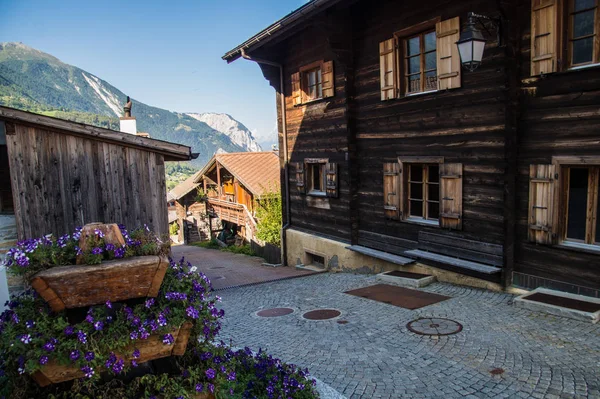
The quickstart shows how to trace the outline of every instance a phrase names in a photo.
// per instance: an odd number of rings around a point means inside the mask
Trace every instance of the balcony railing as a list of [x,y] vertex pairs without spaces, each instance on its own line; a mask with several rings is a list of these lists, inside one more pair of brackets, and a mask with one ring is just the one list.
[[208,198],[209,207],[219,219],[233,223],[239,226],[245,226],[251,229],[252,233],[254,234],[256,230],[256,222],[254,218],[243,204],[240,204],[219,199],[213,198]]

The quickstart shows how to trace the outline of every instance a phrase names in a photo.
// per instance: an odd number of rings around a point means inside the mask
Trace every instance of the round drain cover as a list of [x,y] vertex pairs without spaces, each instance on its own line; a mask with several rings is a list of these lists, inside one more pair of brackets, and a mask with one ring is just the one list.
[[315,310],[307,312],[303,314],[303,318],[310,320],[325,320],[332,319],[338,317],[341,313],[340,311],[332,309],[318,309],[320,310]]
[[290,314],[294,312],[294,310],[290,308],[273,308],[269,309],[265,309],[258,312],[257,313],[258,316],[263,317],[277,317],[284,316]]
[[407,323],[407,327],[411,332],[422,335],[439,336],[452,335],[462,331],[462,325],[455,321],[449,319],[439,318],[421,318]]

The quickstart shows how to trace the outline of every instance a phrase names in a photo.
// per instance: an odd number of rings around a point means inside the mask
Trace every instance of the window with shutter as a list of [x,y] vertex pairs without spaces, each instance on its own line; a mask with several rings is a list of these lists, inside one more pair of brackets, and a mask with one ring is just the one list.
[[462,230],[462,206],[463,198],[462,194],[463,180],[463,169],[462,164],[456,163],[448,164],[440,164],[440,227],[458,230]]
[[327,197],[336,198],[338,197],[338,164],[329,162],[325,165],[326,177],[325,175],[326,187],[325,185]]
[[531,75],[534,76],[556,72],[557,68],[558,28],[558,9],[557,0],[532,0],[531,25]]
[[461,87],[461,64],[460,57],[456,43],[460,37],[460,19],[457,17],[448,20],[442,21],[436,24],[437,51],[437,81],[439,90],[453,89]]
[[304,164],[304,163],[300,162],[296,162],[295,164],[294,162],[295,168],[296,182],[296,186],[299,193],[304,194],[306,193],[305,175]]
[[553,237],[554,203],[555,195],[556,169],[555,165],[550,164],[548,165],[530,165],[530,172],[529,197],[529,219],[528,223],[529,231],[528,235],[530,241],[541,244],[550,244],[554,243]]
[[292,91],[293,105],[296,106],[301,104],[302,102],[302,91],[300,81],[300,73],[298,72],[291,75]]
[[598,3],[600,0],[570,0],[568,6],[568,36],[567,40],[568,44],[569,64],[570,67],[577,67],[594,64],[600,62],[600,41],[598,37],[600,29],[600,17],[598,9]]
[[401,196],[400,193],[400,163],[384,163],[383,165],[384,209],[386,218],[393,220],[399,220],[401,216],[400,201]]
[[335,88],[334,81],[335,77],[333,67],[333,61],[323,62],[322,69],[322,97],[325,98],[333,97],[335,94]]
[[380,66],[380,75],[381,97],[382,101],[397,98],[396,72],[395,51],[395,39],[393,38],[388,40],[384,41],[379,44]]

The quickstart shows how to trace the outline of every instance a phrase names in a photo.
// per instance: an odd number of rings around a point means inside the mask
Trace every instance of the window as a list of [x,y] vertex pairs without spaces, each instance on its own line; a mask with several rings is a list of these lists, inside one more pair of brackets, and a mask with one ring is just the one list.
[[309,194],[318,195],[325,195],[325,177],[324,179],[325,171],[325,163],[313,163],[308,165],[309,190]]
[[599,167],[587,167],[574,166],[564,168],[568,185],[565,227],[565,240],[594,245],[600,245],[600,230],[598,224],[598,186]]
[[417,218],[425,220],[433,220],[437,221],[439,217],[439,192],[440,188],[439,181],[439,165],[410,164],[408,167],[408,174],[409,178],[408,185],[408,202],[409,208],[408,210],[410,218]]
[[293,102],[295,106],[302,105],[314,101],[334,96],[334,83],[333,62],[317,61],[299,68],[299,72],[292,74],[291,78]]
[[387,219],[435,225],[445,228],[460,230],[462,226],[462,164],[456,163],[444,163],[444,159],[440,157],[400,157],[397,162],[383,163],[383,190],[384,214]]
[[381,100],[384,101],[420,93],[425,93],[440,90],[454,89],[461,87],[461,67],[460,56],[456,44],[460,36],[460,20],[458,17],[442,21],[437,18],[401,30],[395,33],[392,38],[379,43],[380,69],[380,84]]
[[422,33],[404,40],[404,69],[405,73],[404,82],[404,86],[407,94],[437,90],[437,65],[436,42],[436,35],[435,31],[431,31]]
[[598,47],[595,43],[598,32],[598,19],[597,4],[598,0],[571,0],[569,6],[569,35],[568,39],[569,51],[569,65],[573,67],[580,66],[597,62],[598,54]]

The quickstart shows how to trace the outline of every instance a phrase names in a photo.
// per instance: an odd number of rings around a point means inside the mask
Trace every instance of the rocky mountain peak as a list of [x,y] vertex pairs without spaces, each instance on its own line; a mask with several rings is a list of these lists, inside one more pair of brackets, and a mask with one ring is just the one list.
[[212,128],[224,134],[230,138],[232,142],[243,148],[247,151],[254,152],[262,151],[261,147],[253,136],[251,131],[244,125],[227,114],[219,113],[187,113],[187,115],[197,120],[205,123]]

